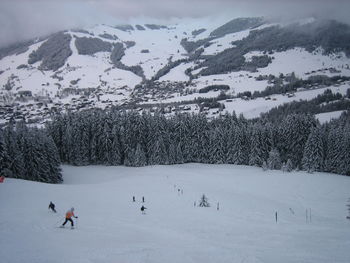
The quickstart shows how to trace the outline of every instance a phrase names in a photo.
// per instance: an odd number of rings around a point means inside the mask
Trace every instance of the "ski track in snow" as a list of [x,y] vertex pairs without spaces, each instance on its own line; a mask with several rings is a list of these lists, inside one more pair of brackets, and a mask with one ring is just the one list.
[[[63,166],[64,184],[58,185],[45,184],[8,178],[0,187],[0,262],[76,262],[80,263],[135,262],[241,262],[253,263],[287,262],[349,262],[350,232],[347,216],[346,202],[349,197],[350,177],[321,173],[308,174],[303,172],[284,173],[280,171],[264,172],[259,168],[229,165],[186,164],[167,166],[152,166],[139,168],[94,166],[82,167]],[[65,229],[56,228],[64,222],[64,212],[73,206],[78,217],[75,230],[71,230],[68,222]],[[207,196],[212,207],[206,208],[194,207],[194,201],[198,203],[202,193]],[[56,203],[57,214],[47,211],[49,201]],[[305,212],[309,208],[312,212],[312,222],[306,222]],[[141,215],[142,196],[145,196],[146,215]],[[278,223],[274,222],[276,210],[278,214]],[[216,210],[217,201],[220,205],[220,211]],[[136,196],[136,202],[132,203],[132,196]]]

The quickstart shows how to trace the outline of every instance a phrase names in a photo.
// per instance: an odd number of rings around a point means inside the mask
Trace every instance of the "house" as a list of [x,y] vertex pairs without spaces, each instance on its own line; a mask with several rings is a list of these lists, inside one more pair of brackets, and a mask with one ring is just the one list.
[[20,98],[27,98],[32,97],[32,92],[29,90],[22,90],[24,91],[19,91],[18,94]]

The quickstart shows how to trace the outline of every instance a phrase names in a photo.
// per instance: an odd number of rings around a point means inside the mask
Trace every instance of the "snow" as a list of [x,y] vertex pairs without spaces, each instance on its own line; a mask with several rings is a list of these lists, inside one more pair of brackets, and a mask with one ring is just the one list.
[[[350,64],[350,61],[344,53],[329,55],[323,55],[321,49],[316,50],[314,53],[310,53],[303,48],[296,48],[281,52],[276,52],[270,56],[274,58],[270,64],[267,67],[258,69],[260,75],[267,75],[271,74],[277,76],[281,73],[288,74],[294,72],[296,76],[304,79],[311,75],[325,75],[329,76],[340,75],[350,76],[350,71],[348,68]],[[265,55],[261,52],[253,51],[245,55],[247,60],[253,56]],[[326,69],[333,68],[341,72],[338,73],[331,73]]]
[[[280,171],[263,172],[260,168],[229,165],[186,164],[169,166],[154,166],[139,168],[93,166],[81,167],[63,166],[65,183],[61,185],[52,185],[7,178],[0,186],[0,237],[0,257],[2,262],[75,262],[79,263],[96,262],[102,263],[113,262],[261,262],[306,262],[310,263],[327,262],[348,263],[350,258],[350,222],[346,218],[347,214],[346,203],[349,197],[350,177],[321,173],[308,174],[303,172],[284,173]],[[64,220],[64,212],[73,206],[78,217],[75,230],[57,228]],[[207,196],[212,207],[206,208],[194,207],[194,201],[198,202],[202,193]],[[146,216],[140,213],[141,197],[145,196]],[[56,204],[57,214],[47,211],[50,200]],[[311,220],[306,221],[306,212],[311,208]],[[274,222],[276,210],[278,214],[278,223]],[[220,205],[220,211],[216,210],[217,201]],[[136,202],[132,203],[132,196],[136,196]]]
[[295,97],[290,97],[283,95],[274,95],[268,96],[272,99],[268,100],[264,98],[259,98],[252,100],[235,99],[231,102],[227,102],[223,101],[225,105],[225,111],[231,112],[235,111],[237,115],[242,114],[247,118],[252,118],[259,117],[261,113],[267,112],[273,108],[288,102],[303,100],[311,100],[318,95],[322,94],[328,89],[332,90],[334,94],[338,92],[343,96],[350,87],[350,83],[346,83],[338,87],[331,86],[329,87],[315,89],[302,91],[294,93]]
[[336,111],[323,113],[317,114],[315,115],[316,119],[318,119],[321,124],[323,124],[327,122],[329,122],[333,119],[338,119],[344,111],[342,110],[338,111]]
[[[85,28],[89,33],[66,31],[73,37],[70,46],[73,53],[68,59],[64,66],[55,73],[64,80],[55,79],[53,71],[42,71],[37,68],[41,62],[34,63],[27,68],[17,69],[20,64],[27,64],[29,54],[40,46],[44,41],[36,43],[29,47],[28,51],[22,54],[5,57],[0,60],[0,70],[4,71],[0,76],[0,103],[4,104],[13,101],[18,91],[27,90],[32,91],[33,96],[44,96],[49,95],[53,102],[71,103],[72,95],[61,94],[63,90],[67,88],[80,89],[95,88],[106,94],[100,96],[103,101],[109,100],[116,104],[121,104],[132,99],[131,95],[135,86],[142,82],[142,78],[129,71],[115,68],[111,62],[109,52],[98,52],[92,56],[86,55],[79,55],[75,45],[74,36],[83,37],[95,37],[111,43],[124,43],[128,41],[134,41],[135,45],[125,50],[125,54],[121,61],[128,66],[141,66],[147,79],[151,78],[170,61],[189,58],[180,42],[184,38],[193,41],[207,38],[213,30],[231,20],[232,16],[222,17],[213,16],[200,18],[170,18],[166,22],[153,19],[139,18],[131,19],[131,26],[142,25],[146,30],[133,30],[126,32],[108,25],[96,25],[90,28]],[[277,52],[268,55],[274,58],[266,68],[260,68],[255,72],[242,71],[208,76],[201,76],[192,80],[192,84],[188,87],[192,92],[210,85],[227,85],[231,88],[226,94],[233,95],[247,91],[262,91],[269,85],[266,80],[260,81],[255,80],[260,75],[274,75],[295,73],[296,77],[305,79],[313,75],[322,75],[333,76],[337,75],[350,76],[350,60],[343,53],[324,55],[320,48],[311,53],[302,48],[296,48],[283,52]],[[227,110],[231,112],[243,113],[247,118],[256,117],[274,107],[290,101],[302,99],[311,99],[324,91],[324,88],[313,91],[296,93],[296,97],[289,98],[279,95],[270,96],[276,99],[267,101],[263,98],[252,101],[237,100],[229,103],[224,102]],[[247,36],[251,30],[244,31],[228,34],[223,37],[211,40],[213,44],[205,48],[204,54],[212,55],[232,46],[232,41],[240,40]],[[165,75],[161,77],[159,81],[181,81],[186,82],[190,79],[185,73],[186,69],[195,67],[200,61],[183,63],[172,69]],[[166,103],[171,102],[188,101],[199,97],[208,98],[217,97],[221,91],[211,91],[203,94],[194,93],[183,96],[179,94],[171,94],[168,99],[160,99],[151,102]],[[344,83],[330,88],[335,92],[339,91],[344,95],[350,83]],[[168,25],[168,29],[151,30],[143,25],[147,23],[152,24]],[[12,75],[17,76],[13,81],[15,85],[11,91],[5,90],[4,86]],[[253,56],[265,55],[261,52],[254,51],[245,55],[248,62]],[[117,40],[109,40],[98,36],[105,33],[117,36]],[[91,106],[105,108],[106,104],[90,97],[95,102]],[[293,21],[302,24],[315,22],[313,17],[308,19]],[[203,28],[207,30],[194,37],[191,32]],[[276,24],[266,23],[255,29],[262,29]],[[191,72],[194,74],[199,73],[203,68]],[[150,53],[141,53],[147,49]],[[73,83],[79,79],[78,84]]]
[[194,66],[195,65],[192,61],[191,63],[182,63],[178,66],[174,68],[171,69],[170,72],[163,76],[158,80],[163,81],[174,81],[172,82],[179,81],[188,81],[190,77],[185,74],[185,70]]
[[203,54],[206,55],[213,55],[221,52],[228,48],[234,47],[230,44],[234,41],[236,41],[241,40],[249,35],[250,31],[251,30],[245,30],[232,34],[228,34],[223,37],[210,41],[212,44],[204,50]]

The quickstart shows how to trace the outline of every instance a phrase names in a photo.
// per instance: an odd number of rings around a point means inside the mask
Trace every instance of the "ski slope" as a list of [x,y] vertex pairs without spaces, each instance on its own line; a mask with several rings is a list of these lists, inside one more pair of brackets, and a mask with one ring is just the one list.
[[[7,178],[0,186],[0,258],[3,263],[32,262],[72,262],[76,263],[141,262],[231,262],[261,263],[288,262],[327,262],[348,263],[350,258],[350,222],[347,218],[347,201],[350,197],[350,177],[319,173],[309,174],[302,172],[284,173],[280,171],[263,172],[260,168],[241,166],[225,165],[186,164],[169,166],[154,166],[138,168],[93,166],[83,167],[63,166],[64,185],[52,185]],[[79,216],[76,229],[72,230],[68,226],[64,229],[57,228],[64,220],[64,214],[71,206],[75,206],[75,214]],[[201,194],[207,195],[211,208],[194,207],[194,201],[198,204]],[[56,204],[57,215],[47,210],[50,200]],[[145,197],[146,215],[140,213],[142,195]],[[311,218],[306,219],[306,211],[311,209]],[[278,222],[275,221],[275,212],[278,212]],[[132,203],[132,196],[136,196],[136,202]]]

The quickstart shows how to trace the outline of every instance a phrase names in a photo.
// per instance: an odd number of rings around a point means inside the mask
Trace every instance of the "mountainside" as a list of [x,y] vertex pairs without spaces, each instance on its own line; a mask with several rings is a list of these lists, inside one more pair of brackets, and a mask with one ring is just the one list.
[[[281,104],[301,99],[309,100],[329,89],[334,93],[340,93],[344,98],[349,95],[350,81],[350,26],[333,21],[320,21],[313,19],[307,19],[293,23],[272,23],[263,18],[238,18],[225,23],[207,19],[183,21],[175,25],[138,24],[113,26],[97,25],[91,28],[64,31],[42,38],[0,49],[0,115],[2,123],[12,120],[24,120],[28,122],[43,122],[56,112],[75,111],[93,107],[104,108],[115,106],[126,108],[148,109],[152,111],[161,110],[166,113],[181,111],[204,112],[209,116],[214,116],[222,111],[242,113],[249,118],[256,117]],[[209,102],[203,98],[213,98]]]

